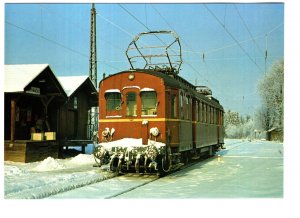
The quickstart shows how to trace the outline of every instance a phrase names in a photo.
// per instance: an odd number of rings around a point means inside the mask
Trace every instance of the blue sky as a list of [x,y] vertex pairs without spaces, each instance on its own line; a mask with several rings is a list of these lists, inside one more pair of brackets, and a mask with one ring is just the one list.
[[[183,60],[180,75],[193,84],[209,86],[226,110],[237,111],[244,115],[253,115],[255,109],[259,107],[260,99],[256,91],[256,84],[273,62],[284,57],[284,4],[261,3],[257,4],[169,4],[96,4],[98,73],[98,79],[102,78],[102,73],[111,74],[131,68],[125,54],[128,45],[136,34],[150,30],[175,30],[181,40]],[[89,75],[89,54],[90,14],[91,4],[41,4],[5,4],[4,8],[5,12],[5,53],[4,60],[5,64],[16,64],[49,63],[57,76],[79,75]],[[267,62],[265,62],[265,52],[266,48],[268,52]],[[203,61],[203,52],[205,57]]]

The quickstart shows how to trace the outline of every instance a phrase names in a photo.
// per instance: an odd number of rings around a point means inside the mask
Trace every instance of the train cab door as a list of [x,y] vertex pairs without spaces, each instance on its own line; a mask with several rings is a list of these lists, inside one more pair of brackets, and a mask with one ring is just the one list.
[[135,118],[136,119],[138,115],[140,102],[139,97],[139,89],[135,88],[128,88],[124,87],[122,93],[123,97],[123,101],[124,107],[122,108],[123,112],[121,113],[125,115],[125,118],[129,119],[127,128],[122,129],[123,132],[124,130],[124,135],[125,135],[131,138],[139,138],[141,137],[140,126],[138,122],[135,122]]
[[[144,88],[140,90],[140,94],[139,95],[141,103],[140,110],[142,120],[141,135],[142,133],[143,144],[148,144],[149,132],[150,129],[148,121],[149,120],[157,118],[158,114],[158,110],[160,101],[159,101],[156,90],[152,88]],[[150,123],[154,121],[149,121]]]

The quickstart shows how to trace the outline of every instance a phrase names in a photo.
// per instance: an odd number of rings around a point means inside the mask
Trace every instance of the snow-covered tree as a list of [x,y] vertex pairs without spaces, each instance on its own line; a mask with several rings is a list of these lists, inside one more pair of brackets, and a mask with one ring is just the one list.
[[254,123],[253,119],[249,116],[243,117],[238,112],[234,112],[229,110],[225,113],[224,119],[225,135],[225,137],[232,138],[250,138],[253,136],[254,132]]
[[258,86],[258,91],[262,99],[263,105],[257,113],[258,119],[261,123],[261,127],[267,130],[273,127],[278,127],[283,128],[283,104],[284,74],[284,62],[285,61],[281,60],[276,62],[272,65],[271,70],[266,73],[263,78],[259,81]]
[[264,130],[266,131],[272,128],[274,125],[275,120],[274,119],[273,113],[272,110],[274,109],[267,107],[269,106],[263,105],[256,111],[255,118],[255,122],[258,129]]
[[238,112],[234,112],[229,110],[225,113],[224,118],[225,127],[227,125],[235,125],[235,126],[239,124],[240,124],[241,121],[240,116]]

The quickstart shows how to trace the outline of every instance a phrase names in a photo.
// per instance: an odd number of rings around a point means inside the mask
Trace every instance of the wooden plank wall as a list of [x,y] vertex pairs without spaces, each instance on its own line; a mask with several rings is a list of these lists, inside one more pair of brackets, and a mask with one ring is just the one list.
[[17,143],[8,141],[5,141],[4,151],[5,149],[4,156],[4,160],[7,161],[24,162],[25,162],[26,158],[26,141],[23,142],[21,141]]
[[5,161],[11,161],[28,163],[29,162],[41,161],[47,158],[48,157],[58,158],[58,152],[59,148],[58,143],[57,141],[16,141],[12,143],[8,141],[5,141],[5,150],[4,157]]

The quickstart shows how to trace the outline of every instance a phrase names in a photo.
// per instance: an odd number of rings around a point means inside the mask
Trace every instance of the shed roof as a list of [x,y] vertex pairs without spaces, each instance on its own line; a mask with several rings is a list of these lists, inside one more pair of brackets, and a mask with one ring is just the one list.
[[70,97],[81,85],[87,81],[89,82],[93,90],[93,92],[97,92],[96,88],[93,86],[92,82],[88,76],[61,76],[59,77],[58,78],[59,82],[60,82],[64,89],[68,97]]
[[19,65],[5,65],[4,72],[4,92],[23,92],[25,87],[30,83],[41,73],[50,65],[47,64],[23,64]]

